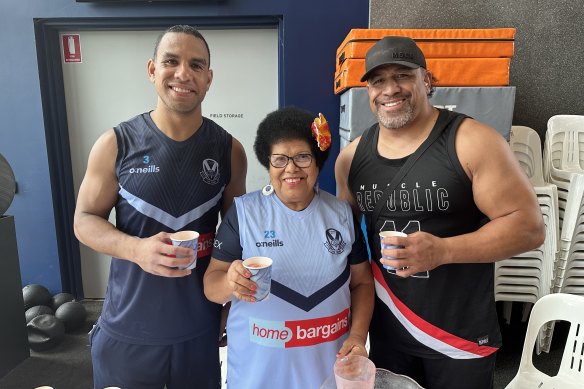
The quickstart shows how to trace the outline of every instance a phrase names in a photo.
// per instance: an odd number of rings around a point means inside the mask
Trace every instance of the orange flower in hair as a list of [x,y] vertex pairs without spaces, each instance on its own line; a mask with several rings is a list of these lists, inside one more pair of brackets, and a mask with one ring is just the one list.
[[329,128],[328,123],[321,112],[318,117],[314,119],[311,127],[313,136],[314,136],[317,142],[318,146],[321,151],[325,151],[330,147],[331,143],[331,134]]

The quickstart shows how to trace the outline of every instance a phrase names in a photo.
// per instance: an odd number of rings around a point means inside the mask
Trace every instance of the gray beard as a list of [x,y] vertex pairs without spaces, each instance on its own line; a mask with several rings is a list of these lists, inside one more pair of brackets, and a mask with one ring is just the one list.
[[405,112],[397,117],[392,117],[386,116],[380,111],[377,112],[377,118],[379,122],[384,128],[393,129],[398,129],[403,127],[407,125],[414,117],[414,111],[412,105],[408,104]]

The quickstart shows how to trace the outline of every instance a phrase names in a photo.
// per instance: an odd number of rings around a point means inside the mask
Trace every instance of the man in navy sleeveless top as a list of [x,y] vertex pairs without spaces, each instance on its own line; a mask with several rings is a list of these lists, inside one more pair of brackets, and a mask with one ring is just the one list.
[[[412,377],[426,388],[492,388],[496,352],[501,344],[494,299],[494,262],[540,246],[544,238],[544,222],[534,191],[503,137],[493,129],[462,114],[434,108],[429,101],[433,79],[422,52],[412,39],[404,37],[385,37],[373,46],[366,55],[366,71],[361,80],[367,82],[370,107],[379,122],[341,151],[336,163],[335,172],[340,197],[349,200],[355,213],[365,216],[376,290],[375,308],[370,328],[370,357],[377,366]],[[408,160],[417,158],[416,150],[429,146],[382,201],[381,195]],[[379,232],[385,230],[405,232],[407,237],[385,237],[384,244],[402,246],[381,251]],[[374,221],[374,211],[379,201],[378,216]]]
[[[245,193],[246,157],[242,144],[214,122],[202,116],[201,104],[212,82],[209,48],[203,36],[191,26],[178,25],[165,30],[156,43],[153,57],[147,64],[148,75],[158,94],[156,108],[126,121],[104,133],[96,142],[90,154],[86,173],[79,191],[75,216],[75,232],[80,241],[95,250],[112,256],[109,278],[102,313],[90,335],[95,388],[115,387],[145,389],[221,388],[219,347],[221,306],[207,300],[204,295],[202,278],[209,263],[218,217],[230,207],[234,197]],[[194,257],[194,250],[170,245],[169,234],[180,230],[199,231],[196,268],[181,271]],[[116,226],[107,221],[112,208],[116,210]]]

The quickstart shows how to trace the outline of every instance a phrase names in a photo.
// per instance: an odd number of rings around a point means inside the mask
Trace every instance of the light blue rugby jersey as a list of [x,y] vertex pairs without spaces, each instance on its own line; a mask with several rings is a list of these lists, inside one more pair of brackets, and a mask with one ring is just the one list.
[[228,212],[219,229],[213,253],[213,258],[228,261],[256,256],[266,256],[273,259],[271,293],[267,300],[251,303],[233,299],[228,321],[228,385],[230,389],[273,387],[298,388],[317,388],[331,374],[336,355],[348,333],[350,300],[350,264],[357,264],[367,260],[367,252],[359,225],[355,222],[349,205],[321,189],[308,207],[298,212],[287,208],[275,194],[265,196],[259,191],[236,198],[234,207]]

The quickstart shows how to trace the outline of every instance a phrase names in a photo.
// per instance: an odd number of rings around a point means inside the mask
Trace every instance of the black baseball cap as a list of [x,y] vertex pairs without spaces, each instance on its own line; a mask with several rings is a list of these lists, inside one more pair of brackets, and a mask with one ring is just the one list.
[[417,68],[419,67],[426,68],[426,61],[424,55],[413,39],[401,36],[386,36],[380,40],[373,46],[368,51],[366,55],[365,62],[366,72],[361,78],[361,82],[368,80],[371,72],[381,66],[392,64],[397,64],[412,68]]

